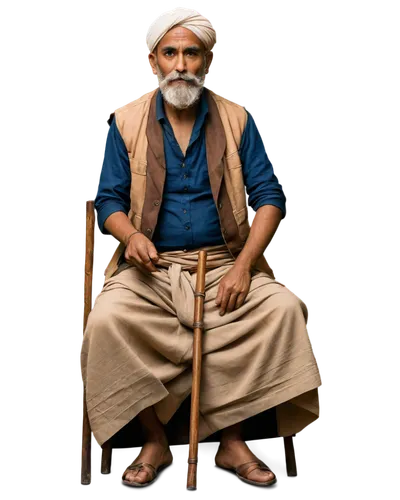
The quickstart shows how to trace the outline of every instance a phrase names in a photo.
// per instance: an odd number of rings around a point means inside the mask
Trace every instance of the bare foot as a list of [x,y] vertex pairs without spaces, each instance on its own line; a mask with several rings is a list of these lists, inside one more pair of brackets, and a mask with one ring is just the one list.
[[[227,468],[233,467],[235,468],[244,463],[259,459],[253,454],[244,441],[238,439],[236,440],[230,440],[220,443],[215,459],[215,463],[219,466]],[[250,472],[241,472],[241,475],[247,479],[259,482],[264,482],[272,480],[275,476],[274,473],[256,468],[253,471],[251,465]]]
[[[143,462],[151,463],[156,469],[163,464],[171,464],[173,457],[166,440],[160,441],[150,441],[145,443],[137,457],[131,465]],[[123,480],[130,482],[132,481],[142,483],[148,482],[153,477],[153,473],[150,467],[145,465],[139,470],[125,470]]]

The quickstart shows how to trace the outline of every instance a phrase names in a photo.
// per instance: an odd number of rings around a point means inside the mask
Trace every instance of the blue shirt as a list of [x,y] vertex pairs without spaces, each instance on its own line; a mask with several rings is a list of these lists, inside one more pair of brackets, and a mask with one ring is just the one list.
[[[186,154],[182,153],[164,109],[162,93],[158,92],[156,102],[156,117],[163,129],[166,175],[162,202],[154,234],[152,240],[159,252],[184,248],[191,249],[209,245],[225,244],[221,231],[218,212],[213,199],[208,173],[206,153],[205,122],[208,111],[207,100],[202,92],[196,117]],[[246,109],[248,116],[247,123],[241,139],[239,153],[242,163],[243,178],[248,196],[248,204],[255,212],[260,207],[267,204],[274,205],[281,209],[283,219],[286,214],[286,199],[266,153],[262,140],[251,114]],[[121,211],[128,215],[130,207],[130,191],[131,175],[127,149],[114,120],[112,120],[107,139],[105,153],[95,205],[97,211],[99,228],[103,234],[109,234],[104,225],[105,220],[114,212]]]

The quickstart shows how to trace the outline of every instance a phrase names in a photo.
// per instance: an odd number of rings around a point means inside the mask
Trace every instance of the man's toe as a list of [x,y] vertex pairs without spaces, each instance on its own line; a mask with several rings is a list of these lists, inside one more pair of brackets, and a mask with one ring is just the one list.
[[133,471],[129,471],[125,473],[124,479],[125,481],[132,482],[134,480],[136,473],[133,472]]
[[268,471],[264,471],[259,469],[257,469],[253,471],[248,475],[248,479],[260,482],[266,482],[272,480],[275,476],[272,472]]

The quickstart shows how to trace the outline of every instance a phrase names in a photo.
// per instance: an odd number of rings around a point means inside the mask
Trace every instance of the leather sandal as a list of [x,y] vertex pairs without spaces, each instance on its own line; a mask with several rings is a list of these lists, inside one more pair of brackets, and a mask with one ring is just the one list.
[[[122,478],[122,482],[128,486],[141,487],[147,486],[154,482],[157,478],[160,471],[165,468],[172,464],[172,460],[171,462],[162,464],[156,469],[152,464],[144,462],[133,464],[133,463],[129,466],[127,468],[124,472]],[[130,470],[141,470],[145,467],[149,467],[151,471],[150,480],[142,483],[138,482],[125,480],[127,472]]]
[[237,477],[243,481],[250,484],[258,486],[268,486],[273,484],[277,482],[276,476],[272,479],[268,481],[263,482],[251,480],[247,478],[242,475],[245,471],[248,475],[252,471],[256,469],[264,470],[274,473],[265,463],[260,460],[255,460],[248,462],[244,463],[235,468],[230,466],[229,468],[220,466],[221,465],[216,464],[217,467],[236,473]]

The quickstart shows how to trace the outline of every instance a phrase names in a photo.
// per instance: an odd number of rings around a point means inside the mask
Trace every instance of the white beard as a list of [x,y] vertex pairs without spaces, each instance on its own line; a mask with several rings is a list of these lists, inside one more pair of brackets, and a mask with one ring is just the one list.
[[[205,78],[205,72],[199,77],[191,73],[182,74],[176,71],[173,71],[165,77],[163,76],[158,64],[156,64],[157,70],[157,74],[160,90],[166,102],[167,102],[172,106],[178,109],[185,109],[195,104],[200,97],[203,89]],[[172,84],[168,83],[178,78],[181,78],[188,81],[187,83]]]

